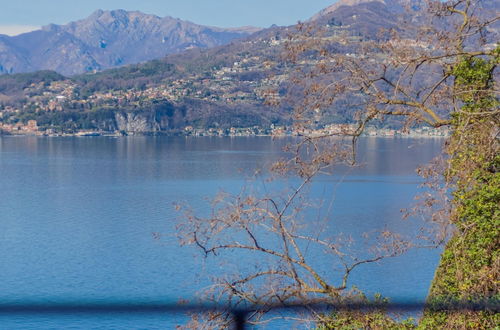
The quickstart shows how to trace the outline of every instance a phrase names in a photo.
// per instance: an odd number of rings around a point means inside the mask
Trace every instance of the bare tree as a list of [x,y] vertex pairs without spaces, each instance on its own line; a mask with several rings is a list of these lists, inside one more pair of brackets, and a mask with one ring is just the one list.
[[[202,250],[205,256],[220,256],[231,251],[239,250],[254,253],[250,256],[243,254],[242,257],[252,262],[252,267],[239,269],[236,274],[224,274],[208,292],[208,298],[215,302],[227,303],[233,308],[240,306],[259,306],[259,310],[271,309],[279,305],[303,303],[340,303],[347,297],[355,297],[359,293],[348,286],[349,275],[359,266],[403,254],[409,247],[409,243],[400,236],[386,230],[376,233],[376,237],[365,237],[365,241],[373,243],[369,251],[355,253],[351,247],[353,243],[351,237],[329,236],[327,219],[311,218],[311,209],[315,209],[315,202],[308,199],[308,186],[316,175],[332,163],[331,157],[338,157],[341,153],[330,150],[330,155],[325,151],[317,158],[305,163],[302,157],[294,157],[294,169],[298,171],[301,179],[293,189],[274,195],[259,195],[244,191],[238,195],[221,194],[213,201],[211,217],[199,218],[187,208],[184,216],[186,220],[180,227],[183,244],[194,244]],[[290,164],[283,162],[277,162],[274,171],[290,171]],[[250,318],[251,323],[263,322],[259,313]]]
[[[497,44],[489,39],[488,32],[499,21],[498,11],[485,14],[481,10],[481,1],[457,0],[448,2],[428,2],[415,15],[414,26],[407,25],[399,30],[383,31],[377,40],[354,40],[350,34],[332,36],[331,27],[303,23],[288,39],[286,58],[295,70],[291,76],[295,106],[295,131],[304,136],[301,142],[289,149],[291,157],[276,163],[272,171],[278,175],[296,175],[301,181],[284,195],[260,195],[245,191],[236,196],[224,194],[214,199],[212,215],[202,219],[186,208],[180,230],[183,243],[198,246],[205,256],[220,256],[235,251],[245,251],[258,255],[256,264],[241,271],[218,278],[207,296],[217,302],[229,302],[229,306],[259,305],[261,312],[249,317],[252,323],[264,322],[266,307],[298,303],[338,303],[350,299],[365,299],[361,293],[349,287],[348,278],[358,266],[401,255],[411,247],[422,245],[421,238],[405,238],[387,230],[367,239],[373,243],[369,255],[356,253],[350,249],[351,238],[327,235],[325,229],[327,225],[309,217],[315,202],[308,199],[308,187],[317,174],[331,171],[333,165],[340,163],[355,164],[356,140],[370,123],[396,118],[404,130],[416,125],[426,125],[436,128],[449,125],[453,132],[444,150],[445,157],[418,171],[428,179],[427,185],[437,189],[421,197],[421,207],[415,209],[430,221],[425,237],[432,246],[446,242],[453,226],[453,252],[448,242],[446,251],[453,254],[453,262],[473,258],[465,243],[487,234],[474,229],[482,225],[492,230],[498,222],[498,207],[479,225],[462,210],[468,205],[459,198],[483,188],[487,179],[490,188],[498,177],[498,147],[499,120],[497,78],[500,51]],[[480,253],[495,252],[484,264],[466,269],[455,266],[449,288],[435,280],[431,296],[453,296],[459,300],[481,293],[491,298],[499,294],[494,280],[487,278],[498,264],[498,236],[480,247]],[[353,113],[352,125],[334,133],[320,130],[329,114],[340,109]],[[343,326],[357,318],[337,315],[339,323],[317,311],[309,310],[324,327]],[[434,323],[436,314],[429,310],[423,324],[438,326],[456,326],[457,314],[440,323]],[[228,313],[217,313],[208,317],[219,325],[229,325]],[[464,274],[475,276],[474,283],[463,289],[457,283]],[[335,44],[349,44],[353,52],[348,54],[335,52]],[[325,271],[321,263],[340,266]],[[318,262],[318,251],[324,252]],[[372,327],[374,323],[360,325]],[[297,90],[302,96],[297,100]]]

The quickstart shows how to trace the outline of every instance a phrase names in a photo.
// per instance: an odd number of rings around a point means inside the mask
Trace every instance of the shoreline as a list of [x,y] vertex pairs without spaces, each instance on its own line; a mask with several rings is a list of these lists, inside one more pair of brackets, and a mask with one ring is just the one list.
[[[211,134],[201,135],[179,134],[160,133],[132,134],[95,133],[91,134],[68,133],[54,134],[33,134],[27,133],[23,134],[16,133],[14,134],[0,134],[0,138],[5,137],[35,137],[42,138],[46,137],[81,138],[93,138],[104,137],[119,138],[142,137],[191,137],[195,138],[202,137],[213,137],[218,138],[229,137],[233,138],[238,137],[257,137],[280,138],[299,138],[306,137],[306,135],[294,134],[254,134],[250,135],[226,134]],[[359,138],[393,138],[391,139],[400,138],[404,139],[413,138],[422,138],[426,139],[431,138],[448,138],[450,135],[409,134],[381,135],[363,134]],[[325,138],[344,138],[350,136],[334,135],[329,136],[325,136]],[[322,135],[309,135],[309,137],[319,137]]]

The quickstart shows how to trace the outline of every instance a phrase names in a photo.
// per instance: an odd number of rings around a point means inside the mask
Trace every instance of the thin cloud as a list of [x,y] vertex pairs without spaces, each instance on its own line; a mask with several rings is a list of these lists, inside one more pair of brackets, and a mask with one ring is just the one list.
[[32,31],[40,29],[40,27],[38,26],[24,25],[0,25],[0,34],[9,35],[9,36],[13,36]]

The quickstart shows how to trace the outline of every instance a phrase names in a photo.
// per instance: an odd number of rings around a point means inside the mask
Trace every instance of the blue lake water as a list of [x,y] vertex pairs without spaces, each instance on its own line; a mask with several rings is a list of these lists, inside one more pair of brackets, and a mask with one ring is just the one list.
[[[224,267],[215,262],[205,264],[196,249],[179,246],[175,228],[178,221],[173,202],[189,202],[200,214],[208,211],[206,199],[221,190],[239,191],[258,168],[264,168],[283,155],[282,148],[289,140],[263,137],[219,138],[151,137],[109,138],[102,137],[68,138],[0,137],[0,302],[75,302],[138,301],[171,302],[193,298],[199,290],[209,283],[208,277],[224,272]],[[421,180],[415,173],[415,167],[426,162],[439,153],[443,139],[401,139],[365,138],[360,140],[359,157],[362,166],[351,170],[341,170],[338,176],[319,178],[311,194],[328,202],[321,212],[335,220],[335,231],[355,236],[371,230],[385,228],[412,234],[421,224],[402,221],[400,210],[411,206]],[[439,257],[439,250],[415,250],[403,256],[360,268],[353,275],[351,283],[368,292],[379,292],[394,299],[421,300],[425,297]],[[157,329],[174,328],[186,318],[180,315],[0,315],[0,329]],[[161,233],[161,239],[155,239],[155,233]]]

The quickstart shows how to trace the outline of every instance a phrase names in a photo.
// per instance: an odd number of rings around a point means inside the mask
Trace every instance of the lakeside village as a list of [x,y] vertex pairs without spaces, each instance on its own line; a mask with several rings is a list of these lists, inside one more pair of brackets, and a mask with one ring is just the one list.
[[[67,131],[48,127],[35,120],[37,116],[44,113],[53,114],[67,110],[78,112],[91,111],[97,109],[140,109],[159,100],[165,100],[172,103],[181,102],[187,98],[209,103],[222,103],[234,108],[241,106],[258,106],[265,103],[279,104],[282,97],[278,91],[283,83],[290,80],[293,68],[282,67],[274,59],[281,50],[283,39],[278,36],[273,36],[245,42],[249,48],[261,43],[258,53],[241,55],[234,61],[229,61],[199,72],[185,73],[180,76],[166,76],[160,83],[149,83],[141,87],[120,88],[118,82],[116,87],[99,90],[86,90],[82,84],[69,79],[46,82],[33,82],[19,91],[17,103],[10,101],[9,97],[0,95],[0,135],[79,136],[165,135],[204,136],[288,136],[331,135],[352,132],[355,125],[343,124],[333,124],[310,131],[297,131],[292,127],[278,126],[260,127],[201,128],[190,126],[168,131],[148,131],[143,127],[141,132],[126,125],[118,125],[117,131],[100,131],[93,128]],[[373,126],[365,129],[364,135],[391,137],[399,136],[414,137],[440,137],[449,135],[447,128],[435,129],[424,127],[410,129],[407,133],[400,130],[378,128]],[[299,65],[313,66],[319,63],[315,60],[303,60]],[[342,38],[338,40],[335,34],[324,38],[343,43]],[[360,57],[363,55],[346,53],[345,56]],[[279,71],[269,74],[270,69],[280,67]],[[118,77],[117,82],[124,80]]]
[[[175,103],[187,98],[208,102],[222,102],[233,107],[262,104],[266,102],[279,104],[281,97],[277,91],[282,84],[290,79],[290,69],[272,75],[259,74],[279,65],[272,58],[273,50],[277,49],[283,41],[276,36],[269,39],[262,39],[251,43],[260,42],[269,54],[245,55],[237,61],[227,63],[204,72],[198,72],[164,80],[158,84],[148,85],[142,88],[116,89],[89,92],[84,92],[76,82],[68,79],[57,81],[32,83],[22,90],[19,104],[9,104],[0,96],[0,135],[76,136],[165,135],[196,136],[306,136],[339,135],[355,131],[356,125],[350,124],[332,124],[312,130],[298,131],[292,126],[288,127],[272,125],[268,127],[254,126],[250,127],[210,128],[199,128],[191,126],[169,131],[134,131],[129,127],[114,131],[84,130],[67,131],[55,130],[39,123],[31,118],[19,118],[20,114],[29,113],[34,114],[63,112],[66,108],[78,111],[87,111],[95,109],[132,108],[138,109],[157,100],[167,100]],[[369,136],[396,137],[445,137],[451,133],[447,127],[436,129],[425,127],[412,128],[407,131],[367,126],[362,135]],[[309,60],[299,64],[315,66],[317,61]],[[252,78],[241,79],[241,75],[252,75]],[[362,56],[346,52],[346,56]]]
[[[206,128],[208,129],[195,128],[191,126],[186,126],[184,130],[153,132],[128,132],[118,131],[114,132],[96,131],[90,131],[84,130],[73,133],[55,133],[52,129],[41,130],[37,125],[36,120],[30,120],[25,124],[21,123],[13,124],[5,124],[0,122],[0,135],[21,135],[44,136],[116,136],[139,135],[167,135],[190,136],[273,136],[277,137],[284,136],[310,136],[339,135],[348,134],[355,131],[358,125],[353,124],[331,124],[319,129],[297,131],[290,127],[272,125],[268,128],[263,128],[258,126],[243,128],[238,128],[232,127],[228,129]],[[448,127],[443,127],[435,129],[429,127],[413,128],[406,131],[391,129],[382,129],[371,126],[367,126],[362,136],[383,137],[405,137],[414,138],[437,137],[449,137],[450,131]]]

